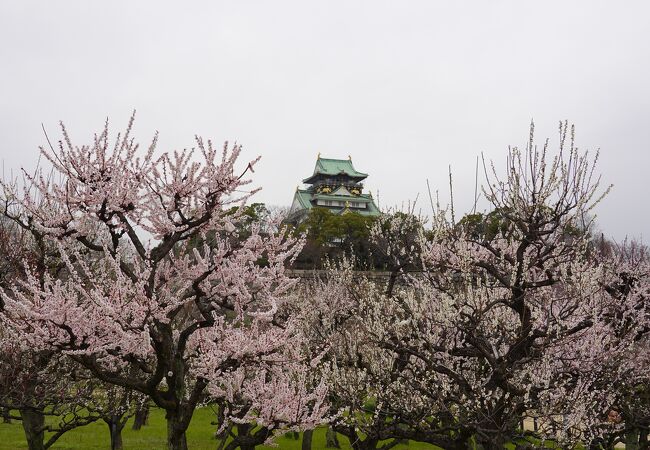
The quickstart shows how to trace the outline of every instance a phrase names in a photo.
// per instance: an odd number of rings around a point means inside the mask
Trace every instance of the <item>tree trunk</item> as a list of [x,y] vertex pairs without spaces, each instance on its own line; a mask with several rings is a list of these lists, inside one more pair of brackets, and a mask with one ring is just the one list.
[[22,424],[25,434],[29,450],[45,450],[44,441],[45,418],[42,412],[31,409],[19,410],[22,418]]
[[108,426],[110,434],[111,450],[123,450],[123,445],[122,435],[121,433],[125,425],[125,421],[122,421],[120,416],[113,416],[108,420],[104,419]]
[[228,450],[232,450],[238,448],[241,450],[255,450],[256,446],[261,444],[265,441],[269,434],[268,433],[254,433],[255,426],[250,424],[236,424],[237,436],[226,448]]
[[399,269],[395,269],[391,271],[386,291],[386,295],[390,297],[392,296],[395,285],[400,274]]
[[345,436],[349,441],[350,445],[353,450],[376,450],[379,442],[379,439],[373,436],[374,437],[366,436],[364,440],[357,432],[354,427],[340,427],[338,432]]
[[3,423],[7,423],[7,424],[11,423],[11,419],[10,410],[9,408],[2,408]]
[[460,440],[456,440],[450,448],[450,450],[465,450],[470,449],[474,450],[477,446],[476,443],[471,440],[462,441]]
[[224,449],[229,436],[233,427],[232,423],[225,429],[220,433],[216,433],[215,436],[218,440],[219,438],[219,443],[217,447],[217,450],[222,450]]
[[482,449],[487,450],[503,450],[505,443],[501,436],[493,436],[488,440],[478,440],[478,443]]
[[326,431],[326,448],[336,448],[340,449],[341,448],[340,444],[338,440],[337,433],[329,426],[327,426]]
[[353,442],[352,446],[354,450],[376,450],[377,448],[378,442],[379,444],[378,439],[373,439],[367,438],[364,440],[359,439],[354,444]]
[[186,431],[187,427],[180,418],[177,412],[168,410],[166,414],[167,426],[167,444],[168,450],[187,450]]
[[134,417],[134,421],[132,427],[133,430],[140,430],[142,426],[148,425],[149,408],[149,404],[144,404],[136,410]]
[[311,450],[312,448],[313,429],[309,429],[311,430],[306,430],[303,432],[303,436],[302,441],[301,450]]
[[639,435],[639,450],[648,450],[650,447],[648,443],[648,429],[645,429],[645,428],[640,430]]
[[637,430],[631,430],[626,433],[625,445],[625,449],[628,450],[638,450],[639,448],[639,435]]

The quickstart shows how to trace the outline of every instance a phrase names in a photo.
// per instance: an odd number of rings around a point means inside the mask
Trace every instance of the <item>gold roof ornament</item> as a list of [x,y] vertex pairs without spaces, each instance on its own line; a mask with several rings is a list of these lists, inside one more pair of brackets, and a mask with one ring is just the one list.
[[348,155],[349,160],[351,161],[351,155]]
[[321,154],[322,153],[318,152],[317,157],[317,159],[320,159]]

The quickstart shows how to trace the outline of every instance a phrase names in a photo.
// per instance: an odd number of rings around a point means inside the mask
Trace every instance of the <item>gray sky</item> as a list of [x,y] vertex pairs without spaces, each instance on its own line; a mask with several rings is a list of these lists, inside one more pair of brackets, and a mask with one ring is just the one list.
[[218,141],[237,141],[244,144],[246,161],[261,153],[254,181],[264,188],[256,200],[288,206],[298,181],[311,174],[317,153],[330,157],[352,158],[357,169],[371,174],[365,185],[379,194],[381,206],[399,205],[420,194],[419,204],[427,212],[426,178],[442,197],[448,196],[447,165],[453,166],[457,210],[468,210],[473,198],[475,156],[482,152],[502,163],[508,144],[524,146],[531,118],[536,121],[539,139],[549,136],[557,143],[557,122],[564,118],[576,124],[579,147],[601,150],[600,169],[606,182],[616,186],[597,211],[601,229],[620,240],[625,234],[648,239],[650,175],[650,3],[644,1],[322,1],[110,1],[0,1],[0,155],[6,170],[35,165],[38,145],[44,142],[41,123],[55,136],[58,119],[64,120],[76,142],[86,143],[108,115],[116,130],[124,127],[133,108],[137,108],[136,134],[144,144],[157,128],[161,133],[160,150],[192,146],[194,133]]

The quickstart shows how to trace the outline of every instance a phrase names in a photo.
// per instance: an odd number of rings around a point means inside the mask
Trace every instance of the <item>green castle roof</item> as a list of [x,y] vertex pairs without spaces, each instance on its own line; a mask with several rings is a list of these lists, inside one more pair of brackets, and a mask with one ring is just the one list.
[[337,159],[321,158],[320,155],[317,159],[313,175],[303,180],[304,183],[311,183],[319,175],[335,176],[338,175],[346,175],[353,178],[362,179],[366,178],[369,175],[359,172],[353,167],[351,159],[343,160]]

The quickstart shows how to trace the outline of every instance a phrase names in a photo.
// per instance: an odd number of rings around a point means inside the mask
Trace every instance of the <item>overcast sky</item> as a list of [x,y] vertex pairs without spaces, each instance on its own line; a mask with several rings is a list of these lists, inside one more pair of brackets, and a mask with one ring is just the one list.
[[536,120],[539,141],[548,136],[556,144],[558,121],[566,119],[576,124],[579,147],[601,151],[600,168],[604,181],[616,186],[597,211],[601,230],[621,240],[626,234],[648,240],[650,177],[650,2],[638,1],[327,1],[56,1],[0,0],[0,157],[6,170],[34,166],[43,137],[41,122],[53,137],[59,120],[64,120],[77,144],[86,143],[108,115],[116,131],[124,127],[133,109],[137,109],[136,135],[145,144],[156,129],[161,132],[160,149],[191,147],[195,133],[216,141],[235,140],[245,146],[244,160],[263,155],[254,179],[263,189],[256,199],[274,205],[288,205],[298,182],[312,173],[316,155],[345,158],[350,154],[357,169],[371,174],[366,183],[384,207],[416,199],[427,213],[426,180],[444,197],[448,195],[448,165],[453,169],[457,209],[468,210],[473,200],[475,159],[481,153],[502,163],[509,145],[525,145],[530,119]]

